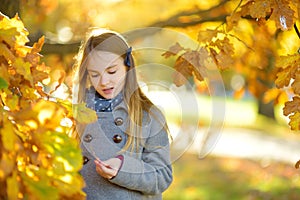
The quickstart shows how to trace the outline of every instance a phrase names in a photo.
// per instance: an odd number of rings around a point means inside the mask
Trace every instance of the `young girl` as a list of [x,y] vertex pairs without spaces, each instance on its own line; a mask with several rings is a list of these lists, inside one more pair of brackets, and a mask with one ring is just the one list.
[[107,200],[162,199],[162,192],[168,188],[172,181],[172,171],[170,158],[169,139],[168,130],[164,116],[142,92],[137,81],[134,61],[131,53],[132,49],[121,35],[115,32],[106,30],[94,30],[82,45],[77,58],[77,65],[74,97],[77,103],[86,103],[87,107],[94,109],[98,117],[98,121],[85,126],[78,124],[77,128],[79,133],[84,163],[81,173],[86,183],[85,191],[89,200],[96,200],[103,199]]

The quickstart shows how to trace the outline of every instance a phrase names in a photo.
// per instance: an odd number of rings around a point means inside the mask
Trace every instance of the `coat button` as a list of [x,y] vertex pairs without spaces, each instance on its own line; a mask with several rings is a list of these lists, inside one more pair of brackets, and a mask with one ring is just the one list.
[[114,120],[116,121],[114,121],[117,126],[119,126],[123,124],[123,119],[119,117]]
[[84,136],[83,140],[86,142],[91,142],[93,138],[92,135],[88,134]]
[[120,143],[122,140],[122,136],[117,134],[113,136],[113,141],[116,143]]
[[89,160],[86,156],[83,156],[83,164],[85,165]]

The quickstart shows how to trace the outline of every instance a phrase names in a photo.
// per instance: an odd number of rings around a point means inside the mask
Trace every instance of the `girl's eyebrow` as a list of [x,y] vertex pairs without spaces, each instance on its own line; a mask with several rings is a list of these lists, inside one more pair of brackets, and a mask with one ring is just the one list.
[[87,69],[87,71],[92,72],[99,72],[96,70],[91,70]]
[[[109,66],[104,70],[108,70],[117,66],[117,64],[113,64]],[[89,69],[87,69],[87,71],[92,72],[99,72],[97,70]]]

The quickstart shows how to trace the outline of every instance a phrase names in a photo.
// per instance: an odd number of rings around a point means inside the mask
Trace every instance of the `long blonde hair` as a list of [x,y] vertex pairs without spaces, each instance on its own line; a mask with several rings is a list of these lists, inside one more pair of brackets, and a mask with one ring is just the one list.
[[[76,59],[76,65],[73,94],[76,103],[85,103],[86,99],[86,91],[89,86],[88,74],[85,62],[89,54],[93,49],[111,52],[121,56],[125,59],[126,52],[130,47],[124,38],[124,37],[117,33],[106,29],[98,29],[90,32],[82,44]],[[125,104],[127,105],[128,111],[129,126],[127,128],[126,133],[128,137],[125,145],[123,148],[124,151],[130,149],[132,152],[140,148],[142,135],[141,131],[143,116],[143,110],[151,114],[150,110],[154,105],[143,93],[138,84],[133,56],[129,54],[130,65],[127,71],[123,93]],[[80,138],[84,129],[83,125],[78,124],[77,132]],[[168,133],[166,125],[165,128]]]

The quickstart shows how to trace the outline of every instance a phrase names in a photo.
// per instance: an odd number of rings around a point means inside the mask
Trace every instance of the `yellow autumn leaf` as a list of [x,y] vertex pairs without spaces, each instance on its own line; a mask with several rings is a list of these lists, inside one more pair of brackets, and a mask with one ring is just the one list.
[[66,117],[73,117],[73,107],[72,103],[68,100],[57,99],[57,103],[61,106],[63,106],[66,110]]
[[289,97],[289,96],[285,90],[284,90],[280,92],[276,99],[274,103],[277,104],[283,104],[288,101]]
[[290,121],[289,124],[291,128],[291,130],[298,131],[300,130],[300,112],[295,112],[293,115],[289,116]]
[[10,176],[15,167],[15,160],[12,159],[10,155],[6,152],[3,151],[1,156],[0,165],[0,180],[4,180],[7,179],[8,176]]
[[19,185],[17,177],[17,171],[13,171],[12,175],[6,179],[7,189],[7,193],[8,199],[18,199],[19,187]]
[[231,31],[233,28],[233,27],[237,26],[238,22],[241,18],[241,12],[234,12],[231,16],[227,16],[226,19],[227,24],[226,29],[227,32]]
[[42,37],[38,40],[39,41],[33,44],[33,47],[30,47],[30,51],[26,53],[26,58],[25,58],[27,62],[29,62],[33,65],[37,65],[39,63],[41,55],[39,53],[41,50],[44,43],[44,36]]
[[60,126],[60,123],[64,116],[65,111],[64,110],[62,107],[60,107],[54,102],[42,100],[40,100],[33,106],[32,111],[36,113],[37,113],[37,118],[40,124],[41,125],[46,127],[50,129],[54,129],[58,126]]
[[19,97],[15,94],[11,93],[13,92],[7,88],[3,88],[1,93],[0,94],[1,99],[4,103],[4,105],[8,107],[10,111],[15,111],[19,109],[18,105],[19,103]]
[[[2,41],[3,41],[7,44],[8,44],[10,48],[13,48],[15,46],[16,40],[16,35],[20,34],[18,33],[16,28],[4,29],[1,26],[3,26],[0,20],[0,39]],[[1,43],[5,44],[3,42]]]
[[290,69],[288,68],[286,68],[282,70],[278,72],[277,72],[276,76],[277,76],[275,80],[276,87],[281,88],[282,88],[289,85],[291,78]]
[[91,109],[86,107],[85,104],[73,104],[73,115],[77,122],[78,121],[79,123],[86,124],[91,123],[97,121],[97,116],[95,111]]
[[33,78],[31,72],[31,64],[28,62],[24,62],[24,60],[22,58],[18,57],[15,61],[12,66],[16,69],[17,73],[18,73],[24,76],[24,78],[30,82],[31,86],[33,86]]
[[8,151],[14,151],[15,147],[15,145],[17,138],[14,132],[14,128],[11,122],[6,119],[8,118],[4,118],[4,122],[1,129],[0,128],[0,133],[1,139],[3,143],[3,147]]
[[49,74],[43,71],[39,70],[35,68],[32,68],[31,72],[33,79],[33,81],[34,83],[41,82],[46,79],[49,78]]
[[277,98],[280,93],[280,90],[277,88],[272,88],[270,89],[264,93],[263,97],[263,101],[264,103],[268,103],[273,100]]
[[4,80],[7,84],[8,85],[10,81],[10,76],[8,72],[7,65],[6,65],[2,63],[0,63],[0,76],[2,80],[3,78],[3,82]]
[[217,30],[208,30],[210,29],[203,31],[199,31],[198,34],[198,41],[201,43],[206,43],[211,42],[213,38],[217,37],[217,34],[221,32]]
[[37,100],[38,98],[39,97],[35,94],[36,90],[33,88],[26,85],[24,85],[24,86],[20,88],[20,92],[22,93],[22,97],[28,99],[33,100]]
[[276,61],[276,67],[285,69],[286,68],[295,66],[296,67],[300,67],[300,56],[298,53],[296,54],[284,56],[280,56]]
[[0,55],[3,56],[4,56],[4,57],[8,63],[14,62],[16,58],[15,56],[12,52],[7,46],[8,45],[6,45],[2,43],[0,43]]
[[0,22],[0,30],[14,30],[14,28],[16,32],[13,33],[9,36],[14,36],[10,38],[15,38],[15,41],[9,41],[12,39],[5,40],[13,48],[15,43],[18,46],[25,46],[25,44],[29,41],[27,37],[28,33],[28,32],[25,28],[23,23],[17,15],[13,18],[11,18],[11,19],[4,15],[0,12],[1,19]]
[[221,50],[215,57],[218,62],[218,67],[222,70],[230,68],[232,65],[233,67],[234,62],[233,58],[223,50]]

